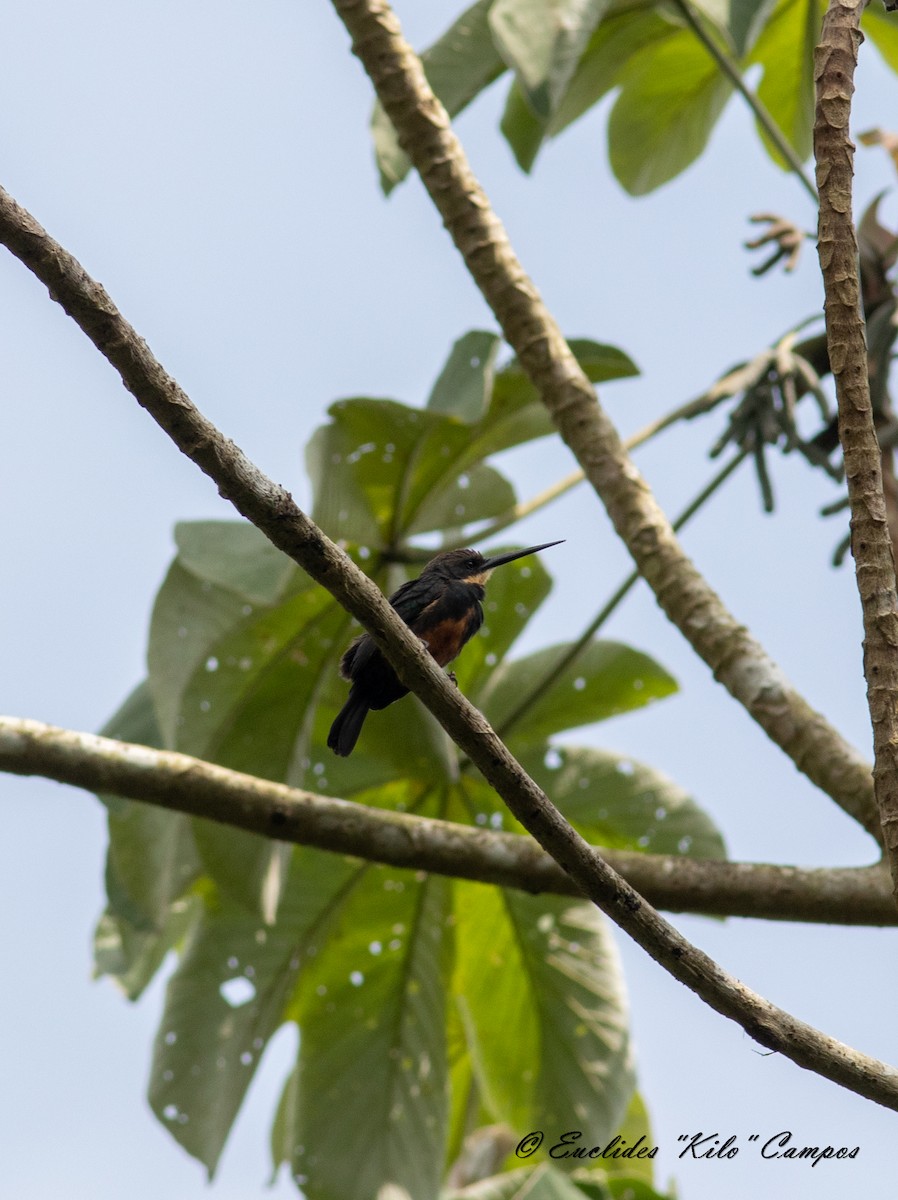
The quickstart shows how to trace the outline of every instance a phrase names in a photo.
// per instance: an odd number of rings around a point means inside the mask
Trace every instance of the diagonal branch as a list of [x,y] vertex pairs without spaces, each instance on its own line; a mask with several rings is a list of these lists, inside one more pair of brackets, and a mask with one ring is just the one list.
[[872,412],[864,320],[861,310],[857,259],[858,250],[852,215],[853,146],[849,133],[853,79],[862,35],[859,26],[865,0],[831,0],[823,24],[821,43],[815,51],[816,109],[814,139],[820,197],[818,250],[825,289],[825,312],[829,358],[835,380],[839,412],[838,424],[851,510],[851,543],[864,621],[864,664],[875,754],[874,787],[895,894],[898,898],[898,601],[892,544],[883,489],[881,454]]
[[126,386],[182,451],[215,481],[221,494],[361,621],[387,655],[403,683],[420,697],[521,823],[589,898],[663,967],[718,1012],[737,1022],[759,1044],[873,1101],[898,1111],[898,1070],[833,1039],[772,1004],[726,972],[669,924],[569,825],[511,755],[484,718],[455,688],[377,588],[295,503],[287,491],[269,479],[197,409],[114,306],[105,292],[41,226],[0,188],[0,239],[31,269],[121,375]]
[[472,171],[444,109],[429,87],[419,59],[403,38],[397,19],[385,0],[332,0],[386,111],[474,279],[588,479],[604,503],[614,525],[665,612],[720,681],[805,774],[873,835],[881,838],[869,764],[795,690],[747,629],[738,623],[684,553],[654,496],[623,448],[616,429],[598,403],[595,392],[515,254],[504,229]]
[[[313,793],[238,772],[179,753],[158,750],[19,718],[0,717],[0,770],[25,776],[39,776],[97,792],[104,792],[213,821],[279,841],[310,846],[371,861],[538,893],[580,896],[582,892],[560,866],[529,837],[386,810]],[[782,920],[877,926],[898,924],[898,916],[880,867],[812,869],[602,850],[605,860],[655,905],[673,911]]]

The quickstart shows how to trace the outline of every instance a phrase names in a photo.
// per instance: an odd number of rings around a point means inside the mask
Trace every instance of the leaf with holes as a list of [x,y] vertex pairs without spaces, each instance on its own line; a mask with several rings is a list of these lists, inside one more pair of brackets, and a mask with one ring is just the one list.
[[[373,867],[343,903],[337,923],[303,975],[299,1006],[301,1045],[295,1088],[292,1171],[307,1177],[302,1190],[312,1200],[370,1200],[388,1180],[419,1200],[435,1200],[439,1191],[445,1145],[447,1103],[446,996],[453,941],[447,922],[452,886],[447,880]],[[364,1155],[346,1154],[347,1130],[354,1144],[365,1148]]]
[[206,1165],[211,1178],[228,1134],[269,1039],[282,1024],[293,1018],[291,1006],[300,969],[307,956],[315,952],[324,924],[339,908],[345,890],[359,870],[358,866],[313,850],[297,851],[297,862],[284,893],[277,924],[265,927],[254,914],[225,899],[210,894],[202,916],[187,939],[178,967],[168,983],[163,1014],[155,1042],[148,1097],[156,1115],[182,1146]]

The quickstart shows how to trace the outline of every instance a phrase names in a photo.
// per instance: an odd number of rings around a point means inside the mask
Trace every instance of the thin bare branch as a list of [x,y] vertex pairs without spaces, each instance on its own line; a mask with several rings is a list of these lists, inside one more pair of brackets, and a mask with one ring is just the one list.
[[[179,753],[162,751],[19,718],[0,717],[0,771],[42,777],[97,792],[108,793],[213,821],[265,837],[349,855],[369,861],[540,893],[579,896],[582,892],[560,866],[529,837],[380,809],[310,792],[240,773]],[[602,850],[605,859],[650,901],[670,911],[850,925],[898,925],[898,913],[889,894],[887,874],[881,867],[812,869]]]
[[898,893],[898,601],[893,553],[881,466],[881,453],[874,422],[857,262],[858,249],[852,214],[853,144],[848,134],[864,0],[830,0],[819,45],[815,51],[816,107],[814,141],[820,197],[818,250],[825,289],[825,312],[829,358],[835,380],[839,412],[838,424],[851,510],[851,545],[864,618],[864,664],[875,754],[874,786],[896,898]]
[[723,684],[807,776],[876,838],[881,838],[869,764],[793,688],[756,640],[730,613],[681,549],[666,517],[629,456],[589,382],[513,250],[502,225],[473,174],[444,109],[429,87],[420,61],[402,36],[398,21],[385,0],[332,0],[386,111],[474,279],[588,479],[604,503],[617,530],[665,612]]
[[286,490],[272,482],[205,418],[152,355],[148,347],[116,309],[105,292],[36,221],[0,189],[0,238],[46,285],[56,299],[120,373],[126,386],[185,454],[210,476],[233,505],[359,619],[388,657],[403,683],[420,697],[463,752],[468,755],[513,814],[589,898],[669,972],[720,1013],[737,1022],[754,1040],[805,1068],[898,1112],[898,1071],[818,1031],[753,992],[688,941],[636,892],[566,821],[524,771],[478,711],[455,688],[377,588],[294,502]]

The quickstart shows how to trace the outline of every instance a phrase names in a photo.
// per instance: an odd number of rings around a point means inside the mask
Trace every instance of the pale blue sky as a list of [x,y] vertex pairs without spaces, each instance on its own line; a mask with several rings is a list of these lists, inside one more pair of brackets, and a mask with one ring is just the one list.
[[[366,131],[372,92],[326,0],[121,4],[35,0],[8,11],[0,57],[2,184],[87,266],[205,413],[303,503],[309,499],[302,448],[332,399],[359,393],[422,402],[454,339],[469,328],[495,326],[416,180],[381,199]],[[0,454],[5,514],[0,546],[6,581],[0,600],[0,710],[82,729],[97,729],[143,672],[149,605],[171,554],[175,520],[230,515],[209,482],[167,442],[72,323],[15,260],[0,254],[0,352],[6,416]],[[44,782],[0,777],[5,833],[0,849],[6,969],[0,1003],[5,1045],[0,1106],[2,1193],[20,1200],[99,1200],[296,1195],[286,1178],[266,1193],[268,1128],[292,1039],[282,1033],[268,1052],[209,1194],[202,1171],[151,1117],[144,1095],[161,986],[130,1007],[108,982],[90,983],[90,935],[102,902],[103,812],[92,796]],[[604,150],[604,106],[547,149],[531,180],[520,175],[496,129],[504,82],[458,122],[471,157],[525,264],[567,333],[621,344],[645,373],[602,394],[625,434],[700,391],[716,375],[822,304],[813,252],[793,278],[751,279],[742,249],[748,212],[772,208],[811,226],[815,218],[803,190],[769,163],[734,101],[698,166],[653,196],[634,202],[611,179]],[[757,1047],[619,937],[630,987],[641,1082],[661,1149],[659,1184],[674,1174],[683,1200],[807,1196],[828,1200],[875,1189],[891,1176],[891,1115]],[[684,536],[688,551],[806,695],[866,752],[870,743],[860,664],[860,618],[850,566],[837,573],[827,563],[842,528],[815,515],[835,490],[796,458],[774,463],[778,516],[761,516],[754,479],[746,471]],[[734,856],[814,864],[867,862],[871,846],[846,817],[807,783],[722,692],[642,589],[606,629],[658,657],[682,682],[677,698],[572,738],[630,752],[671,774],[716,816]],[[896,933],[677,918],[677,925],[749,985],[830,1033],[876,1056],[898,1062],[894,1015]],[[581,489],[521,528],[521,540],[568,539],[548,563],[557,587],[526,635],[531,647],[583,627],[626,571],[626,560],[593,496]],[[788,1127],[801,1142],[861,1145],[856,1161],[819,1165],[763,1163],[746,1148],[735,1163],[676,1163],[681,1132],[772,1133]],[[720,425],[713,419],[661,438],[637,458],[663,503],[679,508],[714,470],[703,455]],[[890,123],[898,88],[865,47],[854,128]],[[572,469],[564,447],[543,442],[504,462],[525,497]],[[398,8],[413,41],[427,42],[456,11],[444,0]],[[894,182],[884,154],[865,149],[857,159],[860,201]]]

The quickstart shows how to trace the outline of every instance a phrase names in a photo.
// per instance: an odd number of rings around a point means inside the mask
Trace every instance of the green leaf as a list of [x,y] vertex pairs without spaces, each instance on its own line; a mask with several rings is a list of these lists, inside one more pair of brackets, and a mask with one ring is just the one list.
[[[515,505],[514,491],[503,476],[483,462],[491,455],[553,432],[555,428],[535,389],[515,362],[495,374],[492,366],[499,346],[493,334],[473,330],[459,339],[424,411],[394,401],[359,398],[340,401],[329,408],[331,422],[314,434],[306,455],[315,494],[313,517],[332,536],[366,549],[365,553],[390,550],[415,535],[438,530],[449,540],[468,527],[505,514]],[[631,359],[615,347],[585,339],[573,339],[572,346],[592,380],[600,381],[639,373]]]
[[895,13],[886,13],[876,5],[869,5],[863,12],[861,24],[862,29],[871,40],[886,63],[892,71],[898,73],[898,23]]
[[183,1147],[207,1166],[210,1177],[268,1040],[291,1015],[290,1005],[300,969],[307,957],[315,953],[322,924],[340,904],[343,891],[359,869],[354,863],[314,851],[297,851],[297,864],[283,897],[279,921],[274,927],[262,927],[257,917],[231,902],[209,899],[205,913],[191,933],[180,962],[167,987],[164,1011],[155,1043],[148,1097],[156,1115]]
[[246,522],[224,521],[180,522],[174,529],[180,564],[199,579],[208,581],[240,596],[253,605],[269,605],[275,603],[295,581],[300,573],[295,563],[273,545],[258,529]]
[[488,686],[484,688],[480,701],[491,724],[500,732],[525,699],[534,699],[515,721],[510,731],[510,744],[517,752],[543,742],[553,734],[641,707],[676,691],[676,682],[658,663],[643,653],[617,642],[594,640],[553,678],[549,678],[570,651],[571,642],[546,648],[519,660],[505,661],[496,668]]
[[110,976],[130,1000],[137,1000],[162,965],[168,953],[179,945],[199,915],[200,902],[196,896],[189,896],[174,901],[161,931],[146,931],[135,927],[124,917],[110,907],[100,917],[94,935],[94,977]]
[[333,423],[313,438],[308,451],[309,469],[315,483],[314,517],[331,535],[379,548],[393,546],[404,537],[437,529],[457,528],[502,514],[514,504],[514,489],[498,472],[481,464],[471,452],[472,429],[465,421],[436,412],[419,410],[390,401],[361,398],[336,402],[329,410]]
[[492,1116],[518,1130],[579,1128],[588,1115],[590,1138],[605,1140],[619,1127],[633,1090],[625,995],[618,960],[603,917],[591,905],[555,897],[530,897],[473,883],[456,883],[457,962],[454,989],[481,1095]]
[[[370,1200],[387,1181],[404,1188],[417,1200],[432,1200],[438,1194],[444,1156],[447,1108],[446,995],[452,940],[447,925],[451,887],[447,880],[373,868],[341,909],[339,922],[303,976],[300,1022],[302,1029],[291,1170],[308,1178],[301,1186],[310,1200]],[[346,1154],[347,1132],[365,1154]]]
[[455,416],[468,423],[479,421],[486,411],[492,388],[495,358],[502,343],[497,334],[475,330],[465,334],[454,343],[451,353],[432,390],[427,403],[427,410]]
[[608,7],[608,0],[495,0],[489,11],[489,24],[495,42],[505,62],[514,68],[518,82],[534,114],[544,119],[554,111],[564,93],[591,36]]
[[[760,35],[749,59],[750,64],[760,63],[763,68],[763,77],[757,91],[760,98],[788,141],[803,161],[811,155],[815,102],[813,52],[819,37],[823,13],[822,0],[780,0],[771,18]],[[785,170],[792,170],[763,132],[759,129],[764,145],[772,159]]]
[[[644,1147],[649,1150],[653,1145],[652,1131],[648,1112],[644,1101],[639,1091],[634,1091],[622,1124],[618,1132],[620,1140],[618,1146],[623,1150]],[[604,1175],[617,1175],[630,1181],[637,1179],[649,1185],[654,1181],[653,1159],[646,1156],[642,1158],[605,1158],[600,1161]]]
[[[166,924],[172,903],[188,889],[199,873],[200,865],[193,839],[190,818],[147,804],[116,798],[108,807],[109,844],[106,865],[106,886],[112,913],[125,920],[136,930],[149,934],[161,932]],[[160,749],[162,741],[156,720],[148,685],[145,681],[137,687],[103,729],[103,735]]]
[[[592,382],[599,383],[640,375],[639,369],[630,357],[617,347],[583,338],[568,338],[568,345],[587,376]],[[523,396],[526,392],[529,402],[538,402],[538,393],[516,358],[498,374],[494,388],[494,404],[497,390],[505,403],[509,403],[511,395],[515,394],[518,408],[524,407]],[[522,395],[516,394],[519,387]]]
[[[483,421],[473,429],[468,449],[469,457],[479,459],[555,432],[555,427],[535,387],[517,360],[513,360],[495,375],[489,410]],[[568,343],[588,377],[592,382],[603,382],[639,375],[639,369],[628,355],[617,347],[580,338],[571,338]]]
[[614,346],[583,338],[568,338],[568,344],[588,378],[593,382],[600,383],[639,375],[639,370],[633,361],[625,352]]
[[533,166],[548,132],[547,122],[533,113],[516,78],[509,89],[500,125],[501,131],[509,145],[519,166],[525,173],[529,173]]
[[[193,904],[185,895],[199,875],[200,867],[189,819],[183,815],[115,796],[100,795],[108,811],[109,841],[105,872],[108,907],[99,920],[94,937],[94,976],[112,976],[130,999],[138,998],[174,944],[182,937],[192,918]],[[147,682],[137,686],[101,731],[103,736],[157,748],[163,745]]]
[[[216,523],[208,548],[201,549],[209,524],[204,522],[198,531],[182,525],[177,532],[191,570],[178,558],[171,567],[154,604],[148,658],[154,702],[168,746],[247,773],[283,781],[305,783],[302,734],[312,723],[315,699],[323,681],[331,679],[350,621],[327,593],[298,571],[279,574],[266,542],[246,539],[246,527],[238,523]],[[283,848],[262,838],[207,821],[192,820],[191,829],[205,868],[233,898],[271,919],[285,875],[287,856]]]
[[[161,931],[166,924],[171,904],[186,892],[198,875],[200,866],[193,840],[189,818],[151,805],[114,797],[102,797],[108,806],[109,843],[106,866],[106,884],[113,914],[126,920],[133,928],[149,934]],[[136,688],[102,730],[103,736],[157,748],[163,746],[148,685],[145,681]]]
[[679,174],[700,155],[731,93],[733,85],[721,75],[713,59],[690,31],[680,30],[651,45],[628,61],[620,76],[621,90],[610,115],[608,130],[610,160],[615,176],[631,195],[645,195]]
[[[505,71],[506,67],[496,48],[489,30],[488,13],[493,0],[479,0],[461,14],[453,24],[421,57],[428,81],[451,117],[457,115],[482,91]],[[378,102],[373,112],[371,126],[382,189],[387,195],[408,173],[412,164],[400,146],[391,122]]]
[[631,58],[645,53],[651,44],[662,41],[679,28],[649,5],[622,6],[613,5],[591,37],[563,99],[548,125],[549,133],[554,136],[595,106],[598,101],[618,83]]
[[713,821],[685,790],[654,768],[608,751],[579,747],[553,747],[547,751],[534,750],[521,756],[522,765],[585,839],[595,845],[658,854],[684,855],[704,859],[726,859],[726,849],[722,836]]

